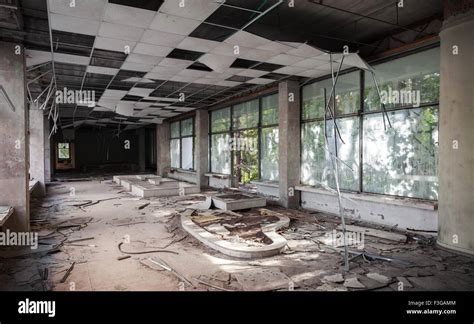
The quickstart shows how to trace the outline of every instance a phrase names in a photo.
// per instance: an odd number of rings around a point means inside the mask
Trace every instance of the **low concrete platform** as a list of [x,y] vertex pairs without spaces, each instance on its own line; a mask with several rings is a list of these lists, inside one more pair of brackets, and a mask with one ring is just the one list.
[[282,215],[277,217],[280,219],[276,223],[266,224],[262,224],[262,230],[273,243],[262,246],[250,246],[244,243],[227,240],[223,239],[217,235],[213,234],[196,224],[189,216],[182,214],[181,217],[181,224],[184,230],[186,231],[198,240],[207,246],[229,256],[246,259],[261,258],[273,256],[279,254],[287,244],[287,240],[276,232],[280,228],[288,227],[290,222],[289,218]]
[[264,197],[260,197],[242,193],[228,193],[214,196],[212,198],[214,206],[220,209],[228,211],[248,209],[252,208],[265,207],[266,205],[266,200]]
[[131,187],[131,192],[132,194],[143,198],[158,197],[174,196],[192,194],[201,192],[200,191],[198,186],[185,183],[180,183],[176,182],[173,187],[169,187],[160,185],[158,186],[151,184],[147,182],[141,182],[139,183],[134,183]]

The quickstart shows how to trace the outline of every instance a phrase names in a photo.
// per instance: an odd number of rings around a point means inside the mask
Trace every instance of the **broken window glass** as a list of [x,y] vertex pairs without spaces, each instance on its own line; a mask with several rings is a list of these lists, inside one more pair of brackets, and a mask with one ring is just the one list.
[[58,158],[62,160],[69,159],[70,159],[70,148],[69,143],[58,143]]
[[[346,114],[357,113],[360,108],[360,71],[353,72],[339,76],[337,81],[335,93],[336,107],[336,115],[341,115]],[[331,88],[326,89],[328,99],[330,95]]]
[[430,199],[438,199],[438,180],[437,176],[438,166],[438,107],[430,107],[421,109],[400,110],[389,114],[393,129],[384,130],[382,118],[382,114],[373,114],[365,116],[363,123],[363,175],[363,185],[364,191],[392,195]]

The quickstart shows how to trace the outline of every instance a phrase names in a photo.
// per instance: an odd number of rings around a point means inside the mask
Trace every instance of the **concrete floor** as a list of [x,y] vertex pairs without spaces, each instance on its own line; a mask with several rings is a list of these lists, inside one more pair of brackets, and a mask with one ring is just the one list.
[[[202,195],[180,197],[141,199],[132,196],[110,181],[83,181],[60,183],[49,187],[47,198],[32,202],[32,229],[39,231],[44,243],[61,243],[59,252],[30,255],[23,258],[4,258],[0,264],[0,290],[117,291],[132,291],[233,290],[399,290],[399,281],[407,279],[402,290],[474,290],[474,260],[439,249],[426,241],[399,244],[365,236],[365,251],[413,262],[415,266],[408,267],[385,261],[371,261],[357,258],[352,261],[350,271],[344,274],[343,280],[327,277],[340,273],[341,257],[339,253],[318,242],[317,237],[331,231],[338,225],[338,219],[325,215],[286,209],[274,206],[266,207],[288,216],[292,221],[289,228],[280,232],[288,241],[287,249],[280,255],[258,260],[241,260],[223,255],[206,247],[180,229],[177,213],[198,200],[205,199]],[[161,259],[193,284],[185,284],[173,274],[158,267],[149,268],[140,262],[151,257]],[[125,255],[118,250],[118,243],[129,240],[123,247],[126,251],[138,251],[165,248],[180,254],[158,253],[132,255],[129,259],[118,261],[117,257]],[[50,233],[61,223],[68,220],[80,221],[85,217],[93,218],[80,229],[73,227],[59,229],[65,236]],[[390,281],[383,283],[368,277],[368,273],[376,273],[386,276]],[[356,278],[364,287],[359,289],[347,287],[351,278]],[[76,265],[64,283],[60,282],[73,261]],[[41,280],[40,275],[47,267],[50,275],[47,280]],[[90,206],[72,206],[98,200],[105,200]],[[93,237],[89,240],[70,243],[61,241]],[[214,288],[201,282],[210,283]],[[138,209],[148,202],[146,207]]]

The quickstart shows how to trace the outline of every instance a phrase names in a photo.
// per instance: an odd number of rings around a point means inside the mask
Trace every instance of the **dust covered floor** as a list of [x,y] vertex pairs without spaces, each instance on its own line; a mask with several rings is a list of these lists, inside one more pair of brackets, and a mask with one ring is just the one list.
[[341,250],[326,243],[327,239],[339,225],[339,219],[326,215],[286,209],[274,206],[266,207],[291,218],[290,227],[277,231],[289,241],[282,254],[269,258],[246,260],[229,257],[206,247],[180,229],[179,215],[189,206],[206,198],[200,194],[179,197],[140,199],[129,194],[121,187],[109,181],[79,181],[59,183],[49,187],[47,198],[32,201],[32,230],[39,233],[40,243],[38,249],[7,250],[0,251],[0,290],[115,291],[151,291],[208,290],[212,291],[261,290],[322,290],[326,291],[371,290],[474,290],[474,260],[439,249],[433,244],[435,240],[416,235],[409,235],[406,243],[365,235],[362,250],[351,247],[351,251],[366,251],[365,255],[351,254],[350,271],[346,273],[341,272]]

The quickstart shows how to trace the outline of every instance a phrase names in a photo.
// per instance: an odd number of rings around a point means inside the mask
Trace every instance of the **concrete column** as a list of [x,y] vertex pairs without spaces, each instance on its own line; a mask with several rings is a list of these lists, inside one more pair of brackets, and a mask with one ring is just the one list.
[[299,185],[300,181],[300,98],[299,83],[294,81],[284,81],[279,84],[279,201],[282,206],[289,208],[298,208],[300,203],[299,192],[295,191],[295,186]]
[[145,128],[140,128],[142,129],[138,129],[137,134],[138,132],[138,157],[139,171],[144,172],[146,169],[146,132]]
[[170,149],[170,122],[163,122],[162,124],[158,124],[156,129],[157,143],[157,174],[161,176],[166,176],[169,172],[171,166]]
[[441,43],[441,71],[439,141],[439,221],[438,244],[443,247],[470,254],[474,254],[474,206],[473,202],[474,192],[474,83],[474,45],[472,33],[474,29],[474,10],[472,9],[468,12],[453,15],[445,19],[440,37]]
[[46,135],[44,117],[44,110],[39,110],[36,105],[31,105],[29,112],[29,134],[30,146],[29,155],[30,159],[29,168],[30,178],[39,181],[38,187],[35,190],[36,195],[43,196],[46,194],[45,178],[46,168],[45,146],[44,148],[45,141],[45,137],[47,138],[49,134]]
[[0,84],[6,93],[0,95],[0,205],[10,206],[14,207],[14,212],[2,228],[14,231],[29,231],[30,227],[29,210],[29,191],[28,170],[29,146],[27,132],[28,126],[28,110],[26,105],[25,84],[25,65],[24,48],[12,43],[0,42]]
[[209,158],[209,145],[208,147],[209,139],[209,111],[200,109],[196,111],[195,122],[195,133],[196,137],[195,144],[195,159],[196,177],[197,185],[201,188],[208,187],[208,177],[204,176],[208,172]]

